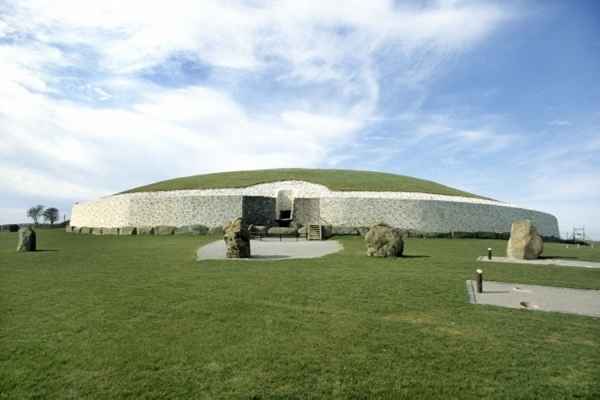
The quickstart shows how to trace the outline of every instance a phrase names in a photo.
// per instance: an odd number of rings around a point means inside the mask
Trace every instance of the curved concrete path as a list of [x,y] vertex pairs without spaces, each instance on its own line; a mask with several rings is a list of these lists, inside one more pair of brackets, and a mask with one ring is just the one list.
[[281,241],[277,238],[265,238],[262,240],[251,240],[251,258],[247,259],[230,259],[225,257],[226,251],[226,247],[223,240],[213,242],[198,249],[197,254],[197,260],[278,260],[322,257],[323,256],[340,251],[344,248],[339,242],[334,240],[318,241],[297,240],[293,238],[285,238]]

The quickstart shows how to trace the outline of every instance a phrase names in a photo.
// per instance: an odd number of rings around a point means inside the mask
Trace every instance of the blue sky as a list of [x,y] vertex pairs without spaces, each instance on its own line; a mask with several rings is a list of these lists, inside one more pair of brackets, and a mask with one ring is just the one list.
[[215,171],[283,167],[319,167],[381,170],[425,178],[518,205],[552,213],[559,218],[561,233],[585,224],[587,233],[600,240],[600,3],[593,1],[430,1],[406,2],[380,1],[217,1],[121,2],[0,0],[0,179],[4,191],[0,201],[0,223],[23,221],[26,208],[35,204],[53,205],[68,213],[71,204],[162,179]]

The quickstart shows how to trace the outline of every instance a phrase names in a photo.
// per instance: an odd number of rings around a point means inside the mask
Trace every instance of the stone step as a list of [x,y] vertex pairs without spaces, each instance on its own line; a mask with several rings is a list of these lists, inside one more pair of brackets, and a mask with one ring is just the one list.
[[311,225],[313,224],[309,225],[308,231],[307,240],[322,240],[322,229],[321,225]]

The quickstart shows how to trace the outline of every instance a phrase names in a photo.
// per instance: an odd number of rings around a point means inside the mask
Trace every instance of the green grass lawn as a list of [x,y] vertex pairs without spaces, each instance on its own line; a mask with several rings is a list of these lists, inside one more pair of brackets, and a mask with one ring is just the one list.
[[[466,398],[543,399],[600,398],[600,320],[589,317],[470,305],[464,284],[482,264],[473,261],[491,246],[502,256],[505,242],[488,240],[408,239],[406,259],[374,259],[365,257],[361,238],[343,238],[345,251],[319,259],[252,262],[228,261],[194,262],[194,252],[199,245],[215,239],[204,237],[105,237],[69,235],[59,231],[39,231],[40,252],[15,254],[16,234],[0,233],[0,399],[41,398],[174,398]],[[502,281],[600,289],[600,270],[503,264],[483,264],[486,278]],[[566,249],[564,245],[547,244],[545,256],[567,256],[600,261],[600,249]]]
[[475,197],[479,196],[433,182],[406,176],[380,172],[347,170],[323,169],[272,169],[268,170],[239,171],[209,174],[184,177],[163,181],[135,188],[125,192],[144,192],[178,190],[199,189],[230,188],[245,187],[262,183],[289,180],[300,180],[325,185],[331,190],[342,191],[397,191],[427,193],[455,196]]

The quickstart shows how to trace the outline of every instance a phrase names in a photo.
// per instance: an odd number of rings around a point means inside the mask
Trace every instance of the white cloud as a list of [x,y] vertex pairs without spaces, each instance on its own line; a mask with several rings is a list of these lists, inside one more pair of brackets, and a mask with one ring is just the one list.
[[558,126],[570,126],[571,124],[571,122],[567,120],[556,119],[548,122],[549,125]]
[[[317,165],[326,163],[334,150],[357,139],[361,131],[377,118],[381,79],[377,59],[383,54],[399,62],[393,76],[403,84],[422,83],[450,52],[462,50],[481,40],[511,14],[499,6],[440,2],[427,7],[395,6],[393,1],[353,1],[341,3],[316,1],[191,1],[150,2],[138,0],[89,2],[58,0],[23,0],[6,9],[0,21],[0,38],[8,39],[0,44],[0,174],[6,189],[20,195],[46,195],[81,200],[166,177],[221,170]],[[237,96],[235,87],[193,83],[181,88],[158,87],[141,79],[138,73],[161,65],[178,54],[213,68],[236,69],[241,86],[261,75],[272,74],[271,84],[286,92],[285,98],[271,101],[268,90],[252,102]],[[84,70],[91,76],[69,76],[71,70]],[[67,91],[63,80],[72,78],[75,83]],[[69,90],[77,91],[82,98],[75,97]]]
[[48,176],[36,171],[32,171],[23,167],[0,166],[0,180],[15,193],[23,195],[35,195],[46,194],[53,198],[64,198],[68,199],[75,198],[91,198],[99,196],[105,192],[100,188],[91,188],[83,185],[72,183],[58,177]]
[[252,69],[269,62],[268,58],[275,56],[282,58],[294,66],[296,71],[303,76],[305,68],[333,74],[348,57],[367,57],[380,46],[391,41],[401,45],[405,52],[420,51],[425,44],[428,52],[435,48],[442,50],[461,49],[481,39],[502,21],[511,16],[507,10],[492,4],[440,3],[436,7],[396,6],[392,0],[370,1],[352,0],[343,3],[316,1],[276,1],[242,2],[175,0],[168,2],[149,2],[140,0],[91,2],[60,0],[24,0],[7,19],[8,29],[34,35],[44,42],[93,45],[103,55],[102,62],[115,71],[132,71],[160,63],[173,52],[189,52],[211,65],[245,69]]

